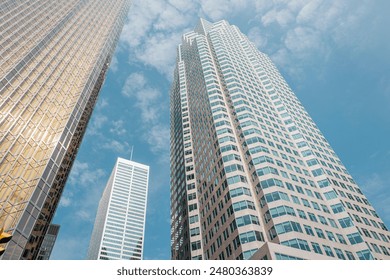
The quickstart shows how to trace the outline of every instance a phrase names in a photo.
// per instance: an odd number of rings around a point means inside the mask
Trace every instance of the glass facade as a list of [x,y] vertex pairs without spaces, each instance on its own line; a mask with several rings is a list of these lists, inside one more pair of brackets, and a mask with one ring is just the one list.
[[2,259],[36,259],[41,244],[55,211],[72,164],[94,106],[127,14],[130,4],[129,0],[112,1],[72,0],[48,1],[50,0],[25,1],[5,0],[0,3],[0,225],[5,231],[13,234],[13,238],[8,244]]
[[50,224],[41,246],[40,249],[37,260],[49,260],[57,238],[60,229],[60,225],[54,224]]
[[295,259],[388,259],[390,233],[387,228],[311,118],[268,56],[257,49],[238,28],[224,21],[213,23],[201,19],[194,31],[184,34],[177,52],[177,62],[170,94],[171,130],[171,249],[172,259],[282,259],[286,258]]
[[144,233],[146,210],[149,172],[149,167],[126,159],[118,158],[117,162],[105,189],[100,201],[88,252],[88,259],[95,260],[116,260],[120,259],[135,260],[141,260],[143,255]]

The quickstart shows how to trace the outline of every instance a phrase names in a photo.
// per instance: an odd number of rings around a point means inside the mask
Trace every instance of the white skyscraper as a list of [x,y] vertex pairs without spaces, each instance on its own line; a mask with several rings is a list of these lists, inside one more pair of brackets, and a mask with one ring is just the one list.
[[184,34],[182,42],[178,47],[177,60],[171,91],[171,247],[172,259],[390,259],[389,231],[309,115],[268,56],[258,50],[238,28],[224,21],[213,23],[201,20],[195,30]]
[[148,186],[149,166],[122,158],[118,158],[114,168],[101,198],[98,209],[92,234],[87,258],[93,260],[116,260],[120,259],[135,260],[141,260],[143,256],[144,233]]

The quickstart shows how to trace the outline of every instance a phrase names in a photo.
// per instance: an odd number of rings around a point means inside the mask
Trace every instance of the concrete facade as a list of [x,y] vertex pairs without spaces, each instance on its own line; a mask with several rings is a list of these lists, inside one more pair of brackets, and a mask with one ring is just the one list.
[[170,95],[171,104],[171,259],[246,259],[267,257],[273,259],[390,259],[390,235],[387,228],[300,102],[268,56],[258,50],[238,28],[224,21],[213,23],[201,20],[194,31],[184,34],[177,51],[177,62]]

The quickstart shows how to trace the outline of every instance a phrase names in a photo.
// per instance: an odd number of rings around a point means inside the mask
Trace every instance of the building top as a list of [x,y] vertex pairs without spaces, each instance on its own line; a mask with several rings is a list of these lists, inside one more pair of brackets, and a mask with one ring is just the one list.
[[121,162],[124,163],[138,167],[149,170],[150,167],[147,165],[127,159],[119,157],[118,156],[117,162]]

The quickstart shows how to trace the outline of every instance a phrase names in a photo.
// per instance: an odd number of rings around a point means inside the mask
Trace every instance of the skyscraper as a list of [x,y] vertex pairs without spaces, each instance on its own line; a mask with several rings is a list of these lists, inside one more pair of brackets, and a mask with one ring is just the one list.
[[120,259],[135,260],[141,260],[143,255],[144,234],[146,210],[149,172],[149,166],[121,158],[118,158],[102,196],[99,205],[91,238],[87,258],[93,260],[116,260]]
[[13,236],[6,249],[2,259],[35,259],[54,213],[92,111],[101,87],[130,5],[130,0],[57,0],[22,1],[6,0],[0,3],[0,227]]
[[40,260],[49,260],[57,238],[60,229],[60,225],[54,224],[50,224],[47,231],[42,243],[37,259]]
[[259,51],[236,26],[231,26],[225,20],[213,24],[202,19],[195,30],[184,35],[177,52],[177,62],[171,90],[171,259],[390,259],[390,235],[388,230],[338,157],[267,55]]

